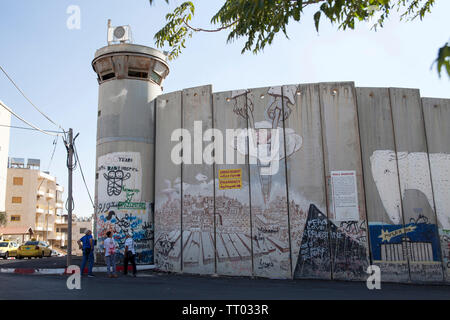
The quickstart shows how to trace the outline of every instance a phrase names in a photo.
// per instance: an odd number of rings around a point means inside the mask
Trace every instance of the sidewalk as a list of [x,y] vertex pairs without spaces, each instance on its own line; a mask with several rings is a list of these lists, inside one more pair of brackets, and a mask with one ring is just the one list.
[[[16,259],[0,260],[0,273],[36,274],[67,274],[66,270],[67,268],[67,257],[48,257],[50,258],[34,259],[26,259],[18,260]],[[101,272],[99,273],[107,272],[107,267],[103,264],[95,263],[94,265],[93,272]],[[80,266],[82,262],[82,257],[76,256],[72,256],[72,265]],[[137,265],[137,270],[154,270],[154,265]],[[115,269],[119,272],[123,272],[123,265],[118,264]],[[133,267],[129,266],[127,270],[131,271]],[[87,268],[85,268],[84,272],[87,272]]]

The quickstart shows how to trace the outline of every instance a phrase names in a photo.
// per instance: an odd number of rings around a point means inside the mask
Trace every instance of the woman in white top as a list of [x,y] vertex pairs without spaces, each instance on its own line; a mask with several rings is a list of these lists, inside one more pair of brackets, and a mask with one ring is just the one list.
[[[116,245],[113,238],[112,237],[112,233],[113,232],[109,231],[106,233],[107,237],[104,241],[105,254],[105,258],[107,265],[107,269],[108,277],[113,278],[111,277],[117,278],[116,271],[115,257]],[[111,266],[112,268],[112,273],[110,270]]]

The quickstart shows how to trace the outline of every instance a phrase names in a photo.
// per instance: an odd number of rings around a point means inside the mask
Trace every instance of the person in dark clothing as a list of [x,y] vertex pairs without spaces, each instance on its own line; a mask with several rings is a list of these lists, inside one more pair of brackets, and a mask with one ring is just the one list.
[[134,246],[134,242],[132,238],[132,234],[127,232],[125,244],[124,259],[124,275],[127,275],[128,271],[128,262],[131,262],[133,269],[133,277],[136,277],[137,271],[135,260],[135,256],[136,254]]

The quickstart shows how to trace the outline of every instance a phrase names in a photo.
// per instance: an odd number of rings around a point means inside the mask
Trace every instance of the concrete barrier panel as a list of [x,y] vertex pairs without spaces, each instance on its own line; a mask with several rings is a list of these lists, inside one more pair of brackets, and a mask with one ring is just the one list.
[[[213,165],[203,163],[203,152],[208,143],[203,141],[203,136],[207,130],[212,128],[212,87],[209,85],[183,90],[182,97],[183,119],[183,128],[189,132],[191,150],[183,148],[183,155],[190,160],[191,164],[184,162],[182,168],[182,258],[183,272],[201,274],[210,274],[215,273],[215,252],[214,229],[214,176]],[[187,137],[182,137],[185,142]],[[186,154],[190,152],[190,157]]]
[[419,90],[391,88],[390,94],[399,171],[400,188],[402,196],[403,213],[407,235],[404,239],[403,247],[409,254],[410,272],[411,280],[415,282],[443,281],[443,276],[440,246],[434,208],[434,201],[432,189],[423,114],[420,97]]
[[[364,175],[367,215],[369,226],[371,253],[373,264],[380,267],[382,281],[399,282],[407,282],[409,278],[408,255],[403,246],[403,240],[407,235],[403,219],[401,203],[401,198],[398,173],[398,168],[389,94],[389,90],[385,88],[356,88],[360,134]],[[383,237],[386,233],[392,235]]]
[[[213,95],[213,106],[214,128],[220,131],[220,135],[215,137],[215,142],[219,142],[215,151],[216,158],[215,173],[215,223],[217,274],[228,275],[248,276],[252,275],[252,257],[249,177],[248,156],[246,152],[247,134],[247,99],[246,90],[217,93]],[[231,130],[238,130],[232,134]]]
[[249,149],[252,227],[254,276],[274,278],[291,278],[290,243],[288,227],[289,223],[288,218],[284,150],[282,91],[281,87],[252,89],[247,95],[248,126],[251,131],[249,135]]
[[286,163],[287,168],[286,173],[289,199],[289,211],[293,277],[298,278],[308,278],[331,279],[330,249],[328,231],[328,224],[326,206],[326,198],[320,110],[319,87],[316,83],[308,85],[298,85],[283,86],[284,113],[286,114],[285,127]]
[[329,231],[332,259],[332,270],[334,279],[351,280],[365,280],[368,276],[366,272],[369,262],[369,255],[368,250],[364,190],[362,174],[361,154],[356,104],[353,83],[320,83],[321,114],[323,142],[329,218],[330,216]]
[[436,207],[437,223],[438,223],[445,280],[450,283],[450,180],[450,99],[441,99],[423,98],[422,101],[427,139],[433,192]]
[[180,141],[171,141],[172,132],[182,127],[182,120],[181,91],[165,94],[158,97],[156,101],[156,149],[159,151],[155,153],[155,264],[158,269],[171,272],[181,272],[181,164],[176,164],[172,161],[171,156],[172,151]]

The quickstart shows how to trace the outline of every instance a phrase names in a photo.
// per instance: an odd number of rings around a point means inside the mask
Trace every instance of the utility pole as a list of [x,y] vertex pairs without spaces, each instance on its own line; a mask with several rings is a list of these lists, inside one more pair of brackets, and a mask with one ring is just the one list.
[[73,130],[74,129],[70,128],[68,134],[68,141],[66,146],[68,154],[68,159],[67,163],[68,169],[68,209],[67,207],[68,213],[68,234],[67,257],[67,267],[73,264],[71,263],[72,247],[72,210],[73,206],[72,189],[72,184],[73,162],[73,154],[74,150],[73,145]]

